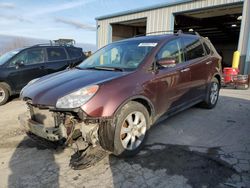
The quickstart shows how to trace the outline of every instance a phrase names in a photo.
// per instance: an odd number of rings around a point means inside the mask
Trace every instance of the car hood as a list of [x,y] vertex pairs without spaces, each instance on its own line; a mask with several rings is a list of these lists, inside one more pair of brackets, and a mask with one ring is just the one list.
[[45,76],[39,79],[33,83],[24,87],[21,93],[21,98],[26,99],[32,100],[32,103],[41,105],[50,106],[55,106],[58,98],[62,97],[77,90],[86,86],[91,85],[100,84],[129,74],[129,72],[123,72],[100,70],[85,70],[71,69]]

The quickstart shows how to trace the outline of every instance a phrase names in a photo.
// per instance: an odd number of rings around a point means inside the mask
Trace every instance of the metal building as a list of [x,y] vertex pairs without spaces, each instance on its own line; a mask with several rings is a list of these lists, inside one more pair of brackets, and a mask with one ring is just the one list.
[[233,52],[237,50],[241,52],[241,61],[240,66],[241,72],[246,74],[250,72],[250,10],[250,0],[182,0],[172,3],[166,3],[155,6],[113,14],[96,18],[97,22],[97,42],[98,48],[115,41],[135,36],[140,34],[145,35],[148,33],[162,31],[174,30],[176,31],[180,29],[185,32],[192,30],[199,32],[203,36],[208,37],[216,47],[218,52],[222,55],[226,66],[230,66],[231,64]]

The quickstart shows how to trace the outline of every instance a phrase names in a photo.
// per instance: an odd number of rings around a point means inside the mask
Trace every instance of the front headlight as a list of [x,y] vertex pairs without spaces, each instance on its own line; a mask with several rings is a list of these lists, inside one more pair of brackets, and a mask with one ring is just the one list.
[[58,99],[56,105],[57,108],[76,108],[81,106],[87,102],[97,91],[99,87],[98,85],[91,85],[78,90],[65,96]]

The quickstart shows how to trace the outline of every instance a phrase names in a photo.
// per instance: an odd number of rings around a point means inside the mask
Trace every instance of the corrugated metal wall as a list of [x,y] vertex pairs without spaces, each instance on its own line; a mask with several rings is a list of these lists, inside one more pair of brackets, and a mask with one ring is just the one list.
[[112,37],[108,35],[112,35],[110,24],[125,21],[143,18],[147,18],[147,33],[156,31],[169,30],[173,29],[174,21],[173,13],[185,11],[194,9],[198,9],[208,7],[239,2],[243,2],[245,0],[195,0],[197,1],[186,3],[180,4],[162,8],[136,13],[110,18],[108,19],[98,20],[97,23],[99,26],[97,32],[98,38],[97,42],[98,48],[99,48],[109,43],[110,38],[112,38]]

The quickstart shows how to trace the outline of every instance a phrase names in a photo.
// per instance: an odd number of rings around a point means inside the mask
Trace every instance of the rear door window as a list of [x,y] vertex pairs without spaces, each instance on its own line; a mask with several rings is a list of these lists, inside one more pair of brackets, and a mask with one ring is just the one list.
[[183,38],[185,49],[185,53],[186,61],[192,60],[198,58],[203,57],[205,54],[203,47],[199,39],[200,38],[192,37],[185,37]]
[[47,48],[48,60],[49,61],[56,61],[63,60],[67,59],[67,56],[65,51],[64,48]]
[[184,61],[184,57],[182,48],[182,44],[180,39],[175,39],[169,42],[168,42],[162,47],[157,56],[157,59],[173,59],[177,62],[175,63],[182,63]]
[[73,59],[78,58],[82,56],[82,51],[78,49],[74,48],[69,48],[67,49],[70,59]]

